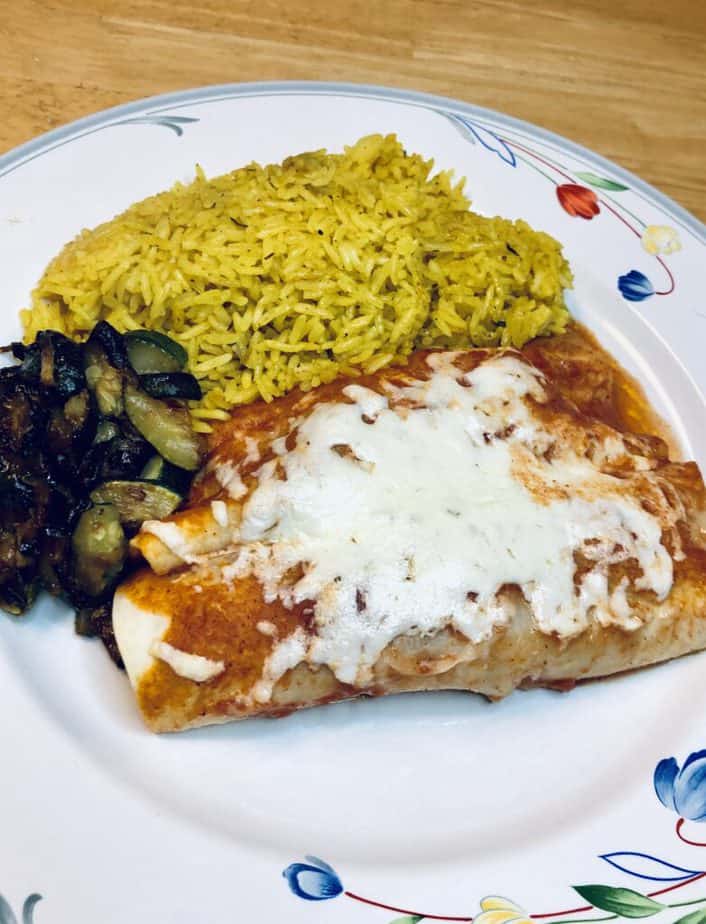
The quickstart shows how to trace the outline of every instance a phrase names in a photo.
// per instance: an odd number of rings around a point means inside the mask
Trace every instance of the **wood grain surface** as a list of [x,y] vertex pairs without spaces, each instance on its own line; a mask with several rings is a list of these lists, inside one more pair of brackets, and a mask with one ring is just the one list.
[[489,0],[468,3],[463,0],[285,0],[0,0],[0,152],[78,117],[141,97],[204,84],[258,80],[309,79],[376,83],[428,91],[491,107],[549,128],[591,148],[644,177],[702,219],[706,220],[706,4],[703,0]]

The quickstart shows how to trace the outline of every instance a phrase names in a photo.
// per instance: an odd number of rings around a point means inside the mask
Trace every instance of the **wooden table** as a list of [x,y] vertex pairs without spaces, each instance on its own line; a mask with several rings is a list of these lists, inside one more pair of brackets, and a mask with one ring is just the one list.
[[344,3],[321,0],[0,0],[0,152],[84,114],[140,97],[208,83],[282,79],[342,80],[409,87],[454,97],[501,110],[556,131],[595,150],[641,175],[705,221],[706,213],[706,4],[701,0],[353,0]]

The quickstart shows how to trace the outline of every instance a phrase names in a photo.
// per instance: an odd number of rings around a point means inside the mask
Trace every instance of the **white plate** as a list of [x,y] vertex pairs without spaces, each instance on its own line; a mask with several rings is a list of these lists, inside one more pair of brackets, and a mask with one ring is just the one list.
[[[0,924],[28,920],[41,924],[251,921],[386,922],[406,915],[465,921],[478,914],[484,895],[505,895],[531,914],[553,920],[602,918],[612,910],[659,914],[671,924],[680,914],[634,898],[638,908],[618,905],[629,893],[602,890],[591,895],[598,912],[571,889],[586,882],[663,895],[662,903],[701,899],[696,881],[706,858],[673,832],[677,814],[658,803],[652,775],[659,759],[674,754],[680,761],[706,744],[706,654],[575,690],[570,696],[543,691],[518,693],[496,705],[462,694],[419,695],[322,707],[281,721],[258,720],[171,736],[154,737],[142,728],[125,678],[111,666],[100,645],[75,638],[65,609],[43,600],[26,620],[0,619],[0,894]],[[706,264],[706,229],[674,203],[615,165],[541,129],[451,100],[386,89],[324,84],[263,84],[206,88],[124,106],[62,128],[0,158],[0,342],[19,336],[17,317],[47,261],[81,228],[106,220],[135,200],[191,177],[197,162],[210,174],[323,146],[335,150],[369,132],[396,132],[406,146],[465,176],[476,210],[526,219],[562,240],[577,277],[571,307],[618,359],[638,376],[692,458],[706,464],[703,268]],[[697,759],[677,782],[677,810],[695,818],[706,803],[706,761]],[[706,841],[706,830],[688,820],[680,837]],[[487,924],[522,919],[522,911],[500,908]],[[314,853],[331,865],[303,861]]]

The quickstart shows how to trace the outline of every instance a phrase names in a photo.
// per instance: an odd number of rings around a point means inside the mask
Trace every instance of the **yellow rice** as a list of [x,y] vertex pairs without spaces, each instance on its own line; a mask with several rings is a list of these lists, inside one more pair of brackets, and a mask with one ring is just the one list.
[[206,395],[194,412],[197,428],[205,430],[231,406],[262,396],[266,401],[297,386],[309,388],[332,379],[341,372],[373,371],[423,346],[522,345],[533,337],[561,332],[569,319],[562,292],[572,277],[557,241],[522,222],[481,216],[470,211],[461,182],[454,184],[451,172],[432,174],[433,162],[405,152],[395,136],[371,135],[336,155],[320,151],[288,158],[280,165],[250,165],[209,181],[198,167],[195,180],[137,203],[111,221],[80,234],[52,261],[33,293],[31,309],[22,312],[25,337],[30,341],[41,328],[53,328],[81,338],[102,318],[122,331],[143,328],[165,331],[187,349],[191,371],[199,378]]

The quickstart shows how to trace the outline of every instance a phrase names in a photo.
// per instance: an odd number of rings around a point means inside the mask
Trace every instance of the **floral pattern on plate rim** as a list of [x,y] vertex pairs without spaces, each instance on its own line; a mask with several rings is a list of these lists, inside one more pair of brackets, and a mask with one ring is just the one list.
[[[633,850],[622,850],[599,855],[601,859],[620,872],[646,881],[670,884],[648,892],[630,888],[596,884],[570,886],[587,904],[557,911],[528,913],[513,901],[501,896],[486,896],[479,901],[479,914],[446,915],[407,909],[363,896],[345,888],[339,875],[328,863],[314,856],[307,856],[304,862],[291,863],[282,873],[292,893],[299,898],[309,901],[325,901],[343,895],[360,903],[399,914],[390,924],[409,924],[429,920],[467,922],[478,924],[533,924],[538,920],[548,919],[554,924],[587,924],[612,920],[650,917],[670,909],[691,907],[695,908],[669,924],[706,924],[706,896],[678,902],[664,902],[656,899],[706,878],[706,870],[686,868],[649,854]],[[681,842],[694,847],[706,847],[706,842],[689,839],[682,831],[686,821],[706,822],[706,749],[689,754],[681,769],[674,757],[662,759],[654,769],[653,784],[656,795],[664,807],[679,814],[674,832]],[[602,917],[583,917],[597,911],[607,912]]]
[[[675,290],[676,284],[674,276],[662,257],[679,251],[682,246],[677,230],[667,225],[648,224],[606,193],[618,193],[627,191],[629,187],[612,179],[587,171],[577,171],[572,177],[567,168],[545,153],[541,154],[528,145],[504,136],[475,120],[445,110],[434,110],[452,123],[466,139],[497,155],[509,167],[516,168],[520,162],[534,170],[554,184],[557,202],[569,216],[590,220],[601,214],[601,206],[621,222],[640,239],[643,249],[656,259],[668,277],[668,286],[659,291],[645,274],[633,268],[618,277],[617,288],[625,300],[632,302],[640,302],[654,295],[667,296]],[[183,135],[185,126],[199,121],[198,117],[178,116],[165,112],[123,119],[105,126],[109,127],[125,125],[148,124],[166,127],[179,136]],[[563,183],[547,172],[546,168],[565,181]],[[580,185],[574,177],[578,178],[588,185]],[[595,191],[601,190],[601,198]]]
[[[511,167],[516,167],[520,162],[534,170],[554,185],[558,203],[569,216],[590,220],[601,214],[603,207],[640,239],[643,249],[656,259],[668,277],[668,286],[658,291],[646,275],[635,269],[631,269],[617,279],[617,289],[627,301],[639,302],[653,295],[669,296],[676,288],[675,277],[661,256],[677,252],[682,246],[676,229],[665,225],[648,224],[607,193],[620,193],[628,190],[627,186],[614,180],[586,171],[570,173],[568,168],[546,153],[541,154],[527,144],[522,143],[484,127],[474,120],[453,113],[440,111],[470,141],[481,144]],[[582,180],[586,185],[578,184],[577,179]]]

